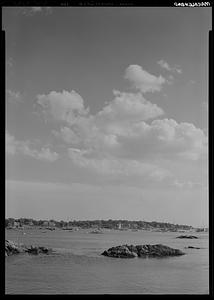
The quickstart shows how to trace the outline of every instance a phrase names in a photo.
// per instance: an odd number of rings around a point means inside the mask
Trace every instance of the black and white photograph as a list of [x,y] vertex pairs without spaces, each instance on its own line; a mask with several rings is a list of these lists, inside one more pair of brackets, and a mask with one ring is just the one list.
[[138,6],[2,6],[2,29],[5,35],[5,134],[5,199],[5,295],[88,295],[93,294],[192,295],[209,295],[210,290],[209,277],[209,178],[208,174],[209,84],[209,33],[212,29],[212,8],[209,4],[198,7],[183,7],[177,2],[170,7]]

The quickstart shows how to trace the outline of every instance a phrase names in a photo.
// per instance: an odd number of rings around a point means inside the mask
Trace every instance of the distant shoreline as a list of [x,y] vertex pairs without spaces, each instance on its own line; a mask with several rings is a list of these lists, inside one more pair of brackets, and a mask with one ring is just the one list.
[[32,227],[50,230],[54,230],[58,228],[65,230],[94,229],[100,229],[102,230],[107,229],[122,230],[120,231],[126,230],[130,230],[135,231],[140,230],[168,232],[166,231],[175,232],[183,232],[187,231],[194,230],[198,232],[208,232],[208,227],[195,227],[188,225],[174,224],[166,222],[162,222],[150,221],[152,222],[144,221],[115,220],[110,219],[108,220],[88,220],[80,221],[82,220],[76,221],[77,220],[70,221],[66,221],[60,220],[62,221],[50,220],[35,220],[31,218],[16,218],[18,219],[10,218],[5,218],[5,228],[9,229],[13,228],[20,228],[20,229],[29,227],[32,228]]

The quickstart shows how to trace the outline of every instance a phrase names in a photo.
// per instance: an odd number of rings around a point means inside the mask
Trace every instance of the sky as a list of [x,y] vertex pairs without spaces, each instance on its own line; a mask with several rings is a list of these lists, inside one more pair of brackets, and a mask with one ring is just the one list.
[[98,219],[125,219],[132,220],[159,221],[196,226],[208,226],[208,41],[208,33],[211,28],[211,8],[121,7],[4,7],[2,26],[6,34],[6,217],[27,217],[37,219],[71,220]]

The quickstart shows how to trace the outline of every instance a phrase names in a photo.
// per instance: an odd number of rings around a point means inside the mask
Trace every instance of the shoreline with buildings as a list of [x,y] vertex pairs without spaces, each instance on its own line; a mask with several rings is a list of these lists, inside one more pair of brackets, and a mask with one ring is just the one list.
[[163,232],[207,232],[210,230],[206,227],[194,227],[189,225],[175,224],[170,223],[166,222],[162,222],[150,221],[152,222],[144,221],[116,220],[108,219],[110,220],[81,220],[77,221],[75,220],[71,221],[67,221],[59,220],[61,221],[51,220],[36,220],[29,218],[5,218],[5,229],[24,229],[33,228],[51,230],[60,229],[65,230],[76,231],[84,229],[91,229],[99,233],[105,230],[119,230],[124,231],[128,230],[133,232],[141,230]]

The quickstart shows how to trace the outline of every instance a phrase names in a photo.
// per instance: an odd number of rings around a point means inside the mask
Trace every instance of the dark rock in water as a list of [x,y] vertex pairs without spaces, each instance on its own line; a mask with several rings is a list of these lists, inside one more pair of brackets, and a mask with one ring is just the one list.
[[14,254],[23,253],[25,250],[24,246],[20,245],[17,244],[12,241],[8,240],[5,240],[5,256],[9,256]]
[[145,257],[160,257],[175,256],[184,255],[185,253],[178,249],[174,249],[164,245],[160,244],[155,244],[157,245],[139,245],[135,246],[131,245],[126,245],[118,246],[110,248],[102,253],[102,255],[112,257],[124,258]]
[[31,245],[33,246],[31,246],[25,250],[27,251],[25,252],[32,254],[39,254],[39,248],[35,246]]
[[134,252],[130,250],[129,249],[127,245],[121,245],[123,246],[119,246],[113,247],[111,248],[106,251],[103,252],[102,255],[106,256],[122,258],[132,258],[137,257],[137,256],[136,252]]
[[189,246],[184,248],[188,249],[200,249],[202,248],[191,246]]
[[48,254],[48,253],[52,252],[52,249],[50,248],[40,246],[39,249],[42,253]]
[[138,256],[141,257],[160,257],[173,256],[177,256],[185,254],[180,250],[178,249],[174,249],[164,245],[160,244],[155,244],[157,245],[143,245],[140,247],[136,246],[138,247]]
[[52,249],[44,247],[39,246],[41,247],[36,246],[32,246],[28,248],[27,247],[26,252],[27,252],[31,254],[39,254],[41,253],[48,254],[53,251],[52,250]]
[[182,235],[175,238],[186,239],[198,239],[198,237],[197,236],[189,235]]
[[17,244],[11,241],[7,240],[5,242],[5,257],[15,254],[24,253],[36,254],[45,253],[43,254],[48,254],[52,252],[52,250],[51,248],[41,247],[43,246],[37,247],[39,246],[33,246],[27,247],[21,244]]

